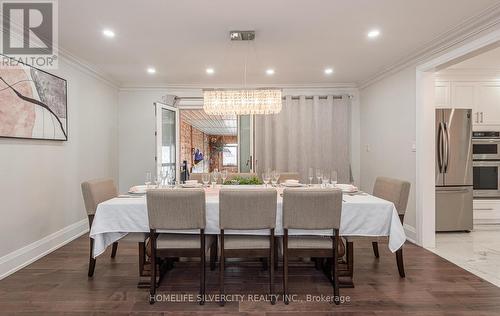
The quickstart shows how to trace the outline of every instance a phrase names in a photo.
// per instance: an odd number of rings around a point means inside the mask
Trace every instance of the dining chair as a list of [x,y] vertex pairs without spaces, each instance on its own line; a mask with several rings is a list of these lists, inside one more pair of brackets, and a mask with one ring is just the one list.
[[[377,177],[374,185],[373,194],[375,196],[393,203],[398,213],[402,225],[403,223],[408,201],[411,184],[407,181],[400,180],[386,177]],[[400,249],[396,251],[396,260],[399,274],[403,279],[405,276],[402,246]],[[372,241],[372,246],[375,257],[379,259],[378,241]]]
[[[88,216],[89,224],[89,228],[91,228],[93,223],[94,217],[99,203],[109,200],[118,196],[117,190],[113,180],[111,179],[94,179],[81,183],[82,194],[83,196],[85,208]],[[145,261],[145,233],[129,233],[119,241],[130,242],[137,242],[139,245],[139,266],[140,274],[142,274]],[[96,260],[93,256],[94,240],[90,237],[90,248],[89,263],[88,276],[92,278],[95,268]],[[111,258],[115,258],[117,252],[118,242],[114,242],[112,246]]]
[[281,174],[280,172],[279,183],[283,183],[287,181],[285,180],[296,180],[300,181],[300,177],[299,173],[295,172],[282,172]]
[[[301,257],[332,258],[331,270],[331,274],[335,304],[339,305],[339,274],[338,257],[339,233],[342,205],[342,191],[337,189],[329,188],[322,189],[296,188],[290,189],[288,188],[283,191],[283,226],[284,230],[283,243],[283,256],[284,276],[283,280],[284,298],[285,305],[289,303],[288,274],[288,265],[289,257]],[[289,236],[289,231],[298,229],[303,230],[332,230],[332,237],[326,236],[309,236],[295,235]]]
[[[220,305],[224,307],[224,280],[225,258],[240,258],[245,257],[264,258],[268,258],[270,263],[268,267],[269,273],[269,289],[271,296],[271,304],[275,304],[274,289],[274,232],[276,223],[277,201],[277,191],[273,188],[266,189],[221,189],[219,197],[220,252],[220,262],[219,266],[220,270]],[[225,234],[225,230],[230,230],[234,233],[241,230],[264,230],[269,230],[269,236],[257,235],[241,235]]]
[[[146,196],[147,198],[147,207],[150,230],[149,238],[151,267],[150,294],[149,303],[154,305],[157,285],[157,270],[158,258],[196,257],[200,257],[200,291],[201,299],[199,303],[203,305],[205,301],[205,264],[206,252],[213,247],[215,239],[213,235],[205,235],[205,227],[206,223],[205,214],[205,193],[203,189],[184,189],[180,190],[158,189],[147,190]],[[200,233],[192,234],[168,233],[163,232],[158,233],[158,230],[193,230]],[[159,268],[160,272],[158,276],[160,284],[162,277],[162,272]]]

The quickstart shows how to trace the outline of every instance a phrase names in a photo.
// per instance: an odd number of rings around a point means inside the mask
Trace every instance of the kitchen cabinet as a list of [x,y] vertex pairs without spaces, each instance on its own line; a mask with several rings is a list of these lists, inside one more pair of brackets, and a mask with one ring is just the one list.
[[436,82],[435,89],[435,106],[439,108],[449,108],[450,106],[450,82]]
[[476,98],[477,83],[471,82],[451,82],[451,106],[454,108],[461,108],[472,109],[475,113],[476,104],[477,96]]
[[436,108],[465,108],[472,109],[473,117],[473,127],[477,127],[476,131],[488,129],[495,130],[500,130],[500,82],[484,81],[449,81],[440,80],[435,82],[435,104]]
[[479,118],[479,124],[484,125],[500,125],[500,84],[480,84],[478,94],[477,108],[476,108]]

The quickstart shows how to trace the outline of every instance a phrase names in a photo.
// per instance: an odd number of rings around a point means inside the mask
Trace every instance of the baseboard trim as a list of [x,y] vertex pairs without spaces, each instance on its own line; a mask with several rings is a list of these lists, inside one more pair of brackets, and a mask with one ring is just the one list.
[[20,249],[14,251],[0,258],[0,280],[10,275],[32,263],[46,255],[65,245],[89,231],[88,223],[88,219],[83,219],[47,236]]
[[403,228],[404,228],[407,240],[415,244],[417,244],[416,241],[416,231],[415,227],[411,226],[407,224],[403,224]]

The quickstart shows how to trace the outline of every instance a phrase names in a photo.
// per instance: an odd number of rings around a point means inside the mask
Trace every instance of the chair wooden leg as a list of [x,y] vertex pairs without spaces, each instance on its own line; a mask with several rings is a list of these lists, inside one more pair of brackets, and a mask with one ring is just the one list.
[[376,258],[379,258],[379,255],[378,242],[372,242],[372,246],[374,254]]
[[396,257],[397,265],[400,277],[403,278],[405,278],[404,264],[403,257],[403,248],[401,247],[400,249],[396,251]]
[[211,271],[215,270],[216,266],[216,264],[218,253],[217,255],[218,249],[218,243],[217,239],[216,239],[211,246],[210,251],[210,269]]
[[150,275],[151,273],[150,286],[150,294],[149,301],[150,305],[155,303],[156,285],[156,270],[157,272],[156,265],[156,240],[155,231],[151,230],[150,234],[151,258],[150,257],[151,265],[151,270]]
[[96,263],[96,259],[94,258],[93,257],[94,241],[91,237],[90,240],[90,247],[89,262],[88,277],[92,277],[94,274],[95,267]]
[[339,235],[339,231],[338,229],[334,229],[333,246],[333,252],[332,265],[331,263],[332,269],[333,287],[334,297],[334,301],[337,306],[340,302],[339,299],[339,289],[338,268],[338,249]]
[[270,249],[269,258],[270,256],[269,262],[270,260],[269,266],[270,286],[271,303],[273,306],[276,302],[274,294],[274,270],[275,264],[274,266],[275,256],[274,258],[275,252],[274,250],[275,244],[274,229],[271,229],[270,242]]
[[284,272],[283,283],[283,290],[284,302],[287,306],[289,304],[288,293],[288,229],[284,229],[283,244],[283,268]]
[[200,305],[204,305],[205,301],[205,271],[206,273],[205,267],[206,263],[205,260],[206,253],[205,252],[205,241],[206,243],[204,231],[202,228],[200,235],[200,287],[200,291],[201,299],[199,303]]
[[144,269],[146,260],[145,243],[146,242],[140,242],[138,243],[139,253],[139,276],[144,276]]
[[276,237],[275,235],[274,242],[274,268],[275,270],[278,269],[279,263],[279,241],[280,243],[279,237]]
[[224,296],[224,267],[225,263],[224,250],[224,230],[221,230],[220,237],[220,253],[219,266],[220,270],[219,274],[220,292],[220,300],[219,304],[220,306],[224,306],[225,305]]
[[118,246],[118,242],[114,242],[112,245],[112,247],[111,258],[115,258],[117,251]]

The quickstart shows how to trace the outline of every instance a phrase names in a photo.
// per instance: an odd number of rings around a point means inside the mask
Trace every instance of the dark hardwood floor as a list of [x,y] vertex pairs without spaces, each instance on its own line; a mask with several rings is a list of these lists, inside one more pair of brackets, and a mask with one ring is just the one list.
[[[426,250],[409,243],[405,244],[405,257],[406,279],[399,277],[394,255],[390,253],[385,244],[380,244],[380,260],[374,259],[371,242],[357,243],[355,250],[355,289],[341,289],[341,294],[351,300],[338,306],[325,302],[295,302],[285,305],[281,300],[274,306],[267,302],[226,302],[225,307],[220,307],[217,302],[207,302],[203,307],[194,302],[158,302],[151,306],[148,302],[148,289],[140,289],[136,287],[138,280],[137,245],[120,243],[115,260],[110,258],[110,249],[98,258],[94,278],[87,278],[88,250],[88,237],[82,237],[0,281],[0,315],[129,315],[228,315],[232,314],[255,315],[358,315],[500,315],[500,289]],[[268,287],[267,272],[261,271],[261,265],[257,260],[228,263],[226,274],[226,294],[265,294]],[[290,293],[299,295],[299,299],[306,299],[306,295],[331,295],[332,289],[329,282],[321,272],[315,269],[312,263],[292,262],[290,269]],[[177,262],[175,268],[168,272],[158,290],[158,294],[198,294],[199,271],[197,262]],[[207,269],[207,294],[218,294],[218,272]],[[282,270],[281,265],[276,274],[277,289],[281,292],[281,282]]]

